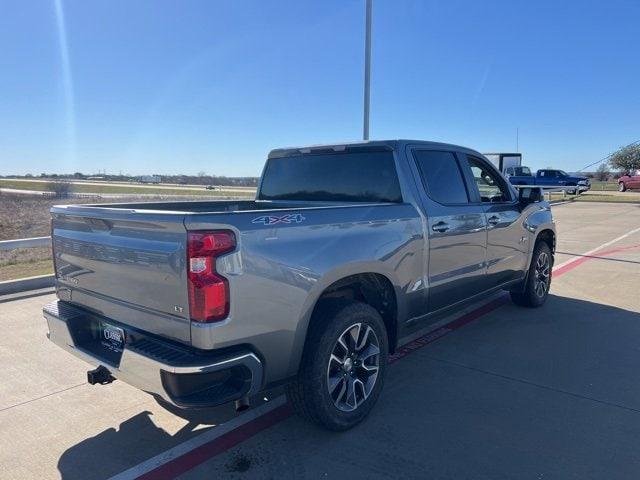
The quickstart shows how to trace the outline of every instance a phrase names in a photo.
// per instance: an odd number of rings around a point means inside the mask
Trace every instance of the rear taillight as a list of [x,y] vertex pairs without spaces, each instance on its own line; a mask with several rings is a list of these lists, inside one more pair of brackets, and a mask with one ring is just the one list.
[[212,322],[227,318],[229,311],[229,289],[227,280],[216,272],[216,258],[233,250],[236,245],[235,235],[230,231],[197,231],[188,233],[187,258],[189,302],[191,320],[202,322]]

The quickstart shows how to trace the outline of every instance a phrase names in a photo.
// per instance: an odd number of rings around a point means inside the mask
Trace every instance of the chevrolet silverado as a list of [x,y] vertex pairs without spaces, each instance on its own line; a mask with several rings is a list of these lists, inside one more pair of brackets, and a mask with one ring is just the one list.
[[107,383],[117,378],[182,408],[206,407],[234,401],[239,409],[247,406],[250,398],[267,388],[284,384],[294,410],[313,422],[335,431],[350,428],[366,417],[379,397],[387,367],[387,358],[414,333],[470,302],[479,301],[499,290],[508,290],[515,304],[536,308],[545,302],[550,286],[556,235],[551,210],[536,187],[514,188],[482,154],[464,147],[423,141],[393,140],[279,149],[269,153],[255,200],[205,201],[54,206],[51,210],[57,300],[43,307],[51,341],[97,368],[88,372],[89,383]]

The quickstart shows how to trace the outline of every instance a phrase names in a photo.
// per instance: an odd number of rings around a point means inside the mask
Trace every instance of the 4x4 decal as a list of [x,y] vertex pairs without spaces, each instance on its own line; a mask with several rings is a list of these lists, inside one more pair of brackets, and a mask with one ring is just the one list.
[[268,215],[258,217],[253,219],[252,223],[256,224],[260,223],[264,225],[287,224],[295,223],[299,223],[307,219],[303,215],[298,213],[299,214],[288,214],[280,216]]

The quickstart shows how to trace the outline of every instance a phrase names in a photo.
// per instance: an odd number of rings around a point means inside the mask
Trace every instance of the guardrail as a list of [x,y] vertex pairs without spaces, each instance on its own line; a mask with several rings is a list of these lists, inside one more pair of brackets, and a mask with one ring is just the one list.
[[[51,287],[54,285],[54,275],[50,274],[5,281],[0,281],[0,295],[6,295]],[[51,236],[39,237],[11,240],[0,241],[0,251],[27,248],[48,247],[51,243]]]
[[22,239],[8,240],[0,241],[0,250],[8,250],[24,248],[46,247],[50,245],[51,239],[50,235],[45,237],[37,237]]
[[570,186],[558,187],[554,186],[532,185],[511,185],[517,189],[522,188],[540,188],[543,192],[543,197],[546,193],[547,197],[547,201],[550,201],[551,197],[551,193],[558,192],[562,192],[564,200],[567,196],[567,191],[577,191],[578,187],[576,186]]

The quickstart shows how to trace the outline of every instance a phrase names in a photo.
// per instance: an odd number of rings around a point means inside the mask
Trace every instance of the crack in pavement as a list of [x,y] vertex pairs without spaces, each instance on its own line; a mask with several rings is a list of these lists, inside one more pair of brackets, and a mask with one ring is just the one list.
[[52,396],[87,384],[84,381],[83,383],[71,386],[39,397],[28,400],[6,407],[0,409],[0,412],[2,412],[24,405],[32,403],[38,400]]

